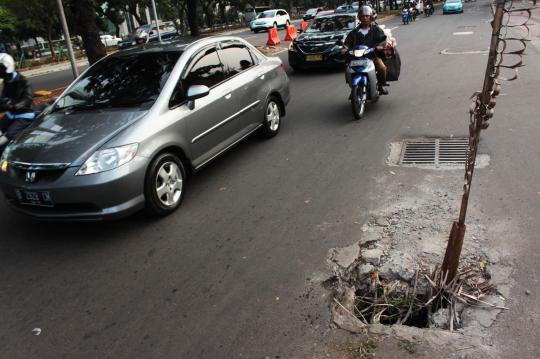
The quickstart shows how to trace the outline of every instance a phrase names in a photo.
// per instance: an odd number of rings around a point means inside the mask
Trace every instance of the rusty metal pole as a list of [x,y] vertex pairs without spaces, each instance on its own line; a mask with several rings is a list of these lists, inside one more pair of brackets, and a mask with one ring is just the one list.
[[499,43],[505,4],[506,0],[497,0],[495,14],[492,23],[492,34],[486,72],[482,91],[478,96],[469,129],[469,145],[467,159],[465,169],[465,179],[464,192],[462,198],[459,219],[453,223],[442,267],[442,271],[443,275],[447,273],[447,282],[451,281],[457,273],[466,227],[465,223],[469,197],[481,130],[487,128],[489,119],[493,116],[493,108],[495,105],[492,100],[493,92],[496,96],[500,90],[500,85],[495,82],[497,76],[496,61],[498,54],[497,48]]

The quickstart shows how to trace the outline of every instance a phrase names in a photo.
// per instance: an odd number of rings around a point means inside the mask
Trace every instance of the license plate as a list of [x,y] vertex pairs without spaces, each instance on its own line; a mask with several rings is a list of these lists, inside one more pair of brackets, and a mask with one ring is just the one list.
[[353,60],[350,62],[350,66],[354,67],[359,66],[365,66],[365,65],[367,61],[365,60]]
[[49,207],[53,207],[54,205],[49,191],[29,191],[21,189],[16,189],[15,191],[18,200],[20,204]]
[[306,57],[306,61],[322,61],[323,59],[321,54],[316,54],[318,55],[307,55]]

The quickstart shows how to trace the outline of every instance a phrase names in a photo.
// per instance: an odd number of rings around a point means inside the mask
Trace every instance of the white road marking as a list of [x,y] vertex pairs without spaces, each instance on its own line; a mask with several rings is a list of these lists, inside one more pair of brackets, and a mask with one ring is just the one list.
[[440,54],[447,55],[461,55],[466,54],[464,55],[471,54],[484,54],[482,55],[488,54],[489,51],[488,50],[484,50],[464,51],[452,51],[449,49],[442,49],[444,50],[440,51]]
[[398,29],[397,25],[396,27],[391,28],[388,30],[392,31],[396,29]]
[[475,32],[470,31],[467,31],[463,32],[455,32],[452,34],[458,36],[465,35],[471,35]]

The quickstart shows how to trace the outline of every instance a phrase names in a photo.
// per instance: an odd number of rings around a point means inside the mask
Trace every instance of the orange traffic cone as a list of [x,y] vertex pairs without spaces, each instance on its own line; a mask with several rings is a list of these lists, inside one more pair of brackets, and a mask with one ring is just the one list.
[[301,30],[303,31],[308,27],[308,23],[306,22],[302,22],[300,26]]
[[297,31],[294,25],[290,25],[286,27],[286,37],[285,35],[284,41],[293,41],[297,36]]
[[269,46],[274,46],[280,44],[280,40],[278,36],[278,33],[276,28],[270,28],[268,31],[268,39],[266,45]]

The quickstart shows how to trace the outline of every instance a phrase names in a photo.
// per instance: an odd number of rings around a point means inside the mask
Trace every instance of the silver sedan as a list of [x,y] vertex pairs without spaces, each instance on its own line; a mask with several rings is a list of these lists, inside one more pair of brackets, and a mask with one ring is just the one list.
[[234,37],[211,37],[188,43],[174,42],[140,47],[112,54],[90,67],[25,131],[6,148],[0,162],[0,186],[11,208],[35,217],[50,219],[77,220],[115,218],[128,215],[144,208],[153,215],[164,216],[176,210],[182,202],[187,177],[245,138],[256,132],[264,137],[274,137],[279,131],[289,98],[289,81],[280,58],[265,56],[244,40]]

